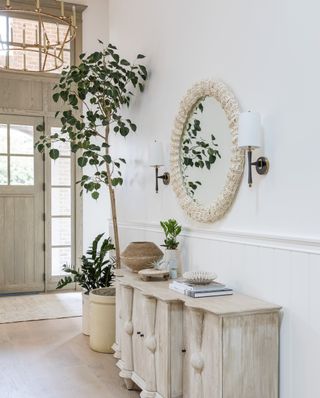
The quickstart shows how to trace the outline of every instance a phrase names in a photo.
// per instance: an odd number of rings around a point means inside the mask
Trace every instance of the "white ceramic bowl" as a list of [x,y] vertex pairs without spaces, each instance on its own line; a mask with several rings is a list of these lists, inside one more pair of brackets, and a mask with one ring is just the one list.
[[203,271],[188,271],[190,272],[186,272],[183,274],[183,278],[187,281],[186,282],[194,284],[208,284],[215,280],[218,277],[215,273]]

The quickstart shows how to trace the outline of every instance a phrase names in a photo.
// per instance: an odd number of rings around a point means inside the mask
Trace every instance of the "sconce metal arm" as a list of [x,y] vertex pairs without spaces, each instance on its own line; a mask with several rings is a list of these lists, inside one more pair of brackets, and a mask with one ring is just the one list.
[[269,169],[269,162],[268,158],[264,157],[260,157],[254,162],[252,162],[252,149],[253,148],[249,147],[247,152],[248,160],[248,183],[250,188],[252,185],[252,166],[255,166],[256,170],[259,175],[264,175],[268,173]]
[[155,186],[156,192],[157,194],[159,190],[159,186],[158,182],[160,178],[161,180],[162,178],[164,185],[169,185],[170,181],[170,174],[167,172],[163,173],[163,175],[159,175],[159,166],[155,166],[156,181]]

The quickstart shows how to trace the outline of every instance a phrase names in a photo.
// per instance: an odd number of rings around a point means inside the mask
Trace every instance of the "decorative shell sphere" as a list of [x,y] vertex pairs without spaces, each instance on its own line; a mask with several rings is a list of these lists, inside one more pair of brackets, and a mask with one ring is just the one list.
[[208,284],[215,280],[218,277],[215,273],[203,271],[190,271],[184,273],[183,276],[186,282],[194,284]]

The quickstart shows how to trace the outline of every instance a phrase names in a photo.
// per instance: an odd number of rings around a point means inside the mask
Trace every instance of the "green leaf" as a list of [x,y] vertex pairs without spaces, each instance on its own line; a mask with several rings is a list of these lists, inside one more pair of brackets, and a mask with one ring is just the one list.
[[78,161],[78,165],[82,168],[85,167],[88,161],[89,160],[85,157],[79,157],[77,163]]
[[112,159],[110,155],[104,155],[103,158],[106,162],[106,163],[110,164],[112,161]]
[[120,61],[120,64],[125,66],[129,66],[130,64],[127,60],[123,59]]
[[39,124],[41,125],[37,125],[36,130],[39,132],[44,132],[45,130],[45,125],[43,124]]
[[40,153],[43,152],[45,147],[44,148],[44,144],[38,144],[37,147],[37,149]]
[[76,106],[78,104],[78,100],[76,96],[77,95],[71,94],[70,93],[68,100],[69,98],[69,102],[71,106]]
[[139,67],[142,72],[146,77],[147,75],[147,70],[145,66],[143,65],[139,65]]
[[99,192],[95,191],[96,192],[92,192],[91,195],[93,199],[97,200],[99,197]]
[[59,150],[55,149],[50,149],[49,154],[50,158],[54,160],[57,160],[55,159],[59,158],[60,153]]
[[146,57],[142,54],[138,54],[137,59],[142,59]]
[[60,97],[60,93],[54,93],[52,97],[54,102],[57,103],[58,102]]

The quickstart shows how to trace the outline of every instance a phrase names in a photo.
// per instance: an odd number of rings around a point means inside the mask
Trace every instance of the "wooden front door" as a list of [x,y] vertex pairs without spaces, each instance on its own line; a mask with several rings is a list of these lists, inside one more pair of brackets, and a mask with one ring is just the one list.
[[0,115],[0,293],[29,292],[44,291],[45,258],[44,195],[44,163],[41,155],[35,152],[34,145],[38,138],[35,126],[43,122],[42,118],[17,116]]

